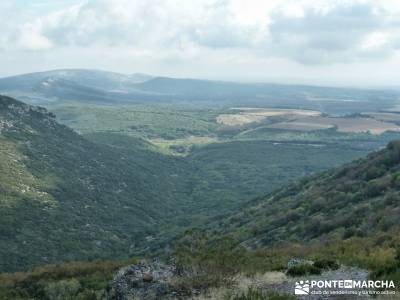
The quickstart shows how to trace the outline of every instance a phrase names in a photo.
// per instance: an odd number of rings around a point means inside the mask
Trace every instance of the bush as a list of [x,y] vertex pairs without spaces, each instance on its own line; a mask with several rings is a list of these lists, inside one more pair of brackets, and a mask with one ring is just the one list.
[[342,239],[347,239],[352,237],[356,235],[356,230],[352,227],[350,228],[346,228],[344,232],[342,237],[344,238]]
[[336,270],[339,268],[339,264],[334,260],[330,259],[319,259],[314,262],[313,266],[322,270]]
[[52,282],[46,285],[45,290],[45,292],[49,300],[58,300],[72,298],[70,299],[75,298],[79,291],[81,287],[81,286],[78,280],[74,279],[69,279],[71,280],[63,280],[55,282]]
[[37,268],[29,272],[23,272],[7,274],[7,273],[0,274],[0,300],[19,299],[32,299],[55,300],[62,299],[93,300],[98,299],[102,290],[112,278],[115,271],[124,266],[138,262],[134,259],[125,261],[104,261],[82,262],[74,262],[57,265],[50,265]]
[[239,273],[241,265],[245,258],[245,250],[239,245],[238,241],[228,237],[224,237],[217,240],[210,240],[207,234],[199,230],[193,230],[187,232],[176,244],[174,251],[174,255],[178,271],[187,277],[193,277],[186,279],[204,288],[211,286],[217,286],[229,283],[233,281],[235,276]]
[[321,274],[322,270],[313,265],[309,264],[300,264],[292,267],[287,270],[287,275],[294,277],[300,276],[313,275],[317,275]]

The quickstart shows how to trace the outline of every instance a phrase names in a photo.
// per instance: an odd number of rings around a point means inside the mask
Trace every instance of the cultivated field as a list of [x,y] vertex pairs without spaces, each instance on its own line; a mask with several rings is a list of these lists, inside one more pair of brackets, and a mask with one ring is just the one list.
[[379,112],[372,112],[370,113],[363,113],[363,115],[368,116],[377,120],[389,122],[400,122],[400,113]]
[[303,131],[311,131],[335,128],[338,132],[349,133],[369,133],[378,135],[388,131],[400,132],[400,126],[392,122],[400,122],[400,114],[395,113],[383,112],[364,113],[362,117],[336,117],[322,116],[320,112],[313,110],[289,109],[244,108],[231,108],[237,113],[227,114],[219,114],[216,119],[219,124],[227,126],[244,126],[250,124],[254,124],[255,126],[265,120],[272,117],[281,117],[278,119],[271,119],[270,124],[259,124],[264,128]]
[[318,116],[322,114],[317,111],[308,110],[292,109],[281,109],[247,108],[231,108],[235,111],[240,111],[236,114],[222,114],[217,117],[217,123],[229,126],[241,126],[252,123],[256,123],[260,122],[269,117],[280,116],[284,116],[289,119],[293,119],[301,117],[310,116]]
[[372,118],[334,117],[308,117],[297,120],[277,123],[267,126],[267,128],[282,129],[288,129],[304,131],[317,130],[321,129],[336,128],[338,132],[353,133],[359,133],[368,132],[372,134],[381,134],[387,131],[400,131],[400,126],[395,124],[378,120]]
[[304,131],[310,131],[327,129],[332,128],[335,126],[331,124],[322,124],[314,122],[292,121],[294,122],[284,122],[276,123],[271,125],[265,126],[266,128],[277,129],[293,130]]

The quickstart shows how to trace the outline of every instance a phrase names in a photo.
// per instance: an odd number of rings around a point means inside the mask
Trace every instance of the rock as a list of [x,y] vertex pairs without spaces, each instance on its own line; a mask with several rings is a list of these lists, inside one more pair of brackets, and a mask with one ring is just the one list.
[[147,300],[164,299],[162,300],[172,299],[172,291],[169,282],[173,276],[175,271],[173,267],[165,265],[156,261],[152,262],[141,261],[137,264],[128,266],[119,270],[107,287],[104,291],[102,296],[102,300],[129,300],[134,299]]
[[290,260],[289,260],[287,264],[287,268],[290,269],[290,268],[295,266],[298,265],[303,265],[307,264],[312,265],[313,263],[313,261],[304,259],[299,259],[295,258]]
[[148,273],[144,273],[143,276],[143,282],[147,282],[148,283],[153,281],[153,277],[152,274]]

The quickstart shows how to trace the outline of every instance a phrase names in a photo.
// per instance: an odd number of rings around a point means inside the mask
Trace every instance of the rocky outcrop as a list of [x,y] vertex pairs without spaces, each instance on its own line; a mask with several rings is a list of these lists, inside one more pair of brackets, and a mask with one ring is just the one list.
[[173,297],[175,293],[170,286],[170,280],[174,275],[175,271],[174,267],[163,264],[157,261],[151,262],[143,261],[134,265],[130,265],[118,271],[111,282],[104,291],[102,299],[105,300],[128,300],[137,299],[144,300],[169,299]]

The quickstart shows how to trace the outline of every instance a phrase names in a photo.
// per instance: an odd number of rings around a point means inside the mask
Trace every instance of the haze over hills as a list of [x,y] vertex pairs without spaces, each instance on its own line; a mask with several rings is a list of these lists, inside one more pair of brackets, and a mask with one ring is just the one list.
[[28,103],[46,105],[57,103],[70,102],[110,104],[147,103],[187,103],[210,107],[249,106],[284,107],[294,107],[320,110],[327,113],[352,113],[360,111],[360,106],[355,104],[363,103],[363,109],[374,110],[378,107],[390,108],[399,98],[399,91],[324,87],[297,85],[257,83],[240,83],[219,81],[157,77],[144,74],[138,74],[126,75],[112,72],[78,69],[65,69],[19,75],[0,79],[0,92],[7,95],[18,98]]

